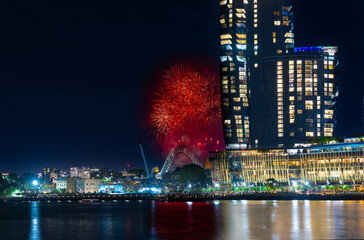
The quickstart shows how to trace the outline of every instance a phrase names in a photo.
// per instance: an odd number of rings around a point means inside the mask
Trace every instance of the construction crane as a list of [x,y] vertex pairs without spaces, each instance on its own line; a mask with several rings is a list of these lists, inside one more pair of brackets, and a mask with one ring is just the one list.
[[144,163],[146,172],[147,178],[150,178],[150,176],[146,160],[143,149],[142,144],[140,140],[139,136],[137,137],[139,142],[139,146],[141,153]]

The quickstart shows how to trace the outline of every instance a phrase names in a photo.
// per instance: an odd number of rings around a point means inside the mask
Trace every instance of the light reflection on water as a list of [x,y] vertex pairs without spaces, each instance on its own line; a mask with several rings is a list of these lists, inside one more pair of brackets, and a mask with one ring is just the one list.
[[[271,201],[259,202],[249,201],[247,205],[234,206],[226,202],[220,205],[220,209],[222,212],[222,239],[341,239],[364,238],[364,208],[364,201],[339,201],[335,202],[315,201]],[[239,216],[235,216],[236,208],[240,208],[243,213]],[[228,224],[234,221],[234,224]]]
[[31,223],[30,228],[30,234],[29,239],[32,240],[41,240],[40,228],[39,221],[39,202],[31,202],[30,207],[30,213],[31,211],[30,218],[31,216],[30,223]]
[[27,239],[31,240],[52,239],[66,239],[73,240],[86,239],[90,240],[103,239],[107,240],[122,239],[337,239],[364,238],[364,201],[244,201],[218,201],[205,203],[193,202],[171,203],[142,201],[144,202],[132,201],[107,202],[97,205],[84,205],[76,202],[68,203],[45,203],[35,202],[19,204],[0,204],[0,233],[1,239]]

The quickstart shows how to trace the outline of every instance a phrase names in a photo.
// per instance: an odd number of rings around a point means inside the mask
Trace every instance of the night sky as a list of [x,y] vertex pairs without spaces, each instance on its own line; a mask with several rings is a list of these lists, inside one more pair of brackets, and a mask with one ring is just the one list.
[[[137,135],[141,137],[149,164],[163,166],[163,157],[145,127],[147,99],[157,71],[167,64],[184,58],[209,59],[218,66],[219,40],[219,1],[205,0],[104,1],[33,1],[5,0],[0,2],[0,163],[0,172],[12,172],[39,171],[43,167],[67,168],[73,166],[90,166],[123,169],[129,163],[134,167],[143,167],[138,145]],[[338,135],[348,135],[362,132],[362,99],[364,95],[363,59],[364,29],[361,16],[364,9],[364,1],[359,0],[347,2],[340,0],[295,0],[294,5],[295,36],[296,46],[338,45],[340,53],[340,96],[338,100]]]

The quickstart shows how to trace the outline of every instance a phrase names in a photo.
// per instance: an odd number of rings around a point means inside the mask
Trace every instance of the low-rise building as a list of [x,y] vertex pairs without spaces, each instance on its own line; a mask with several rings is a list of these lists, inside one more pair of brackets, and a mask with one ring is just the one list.
[[124,194],[123,185],[119,184],[107,184],[105,185],[99,185],[98,190],[99,188],[99,193],[110,194]]
[[9,175],[9,173],[2,173],[0,174],[4,177],[8,177]]
[[288,149],[263,149],[239,151],[224,151],[211,153],[211,159],[212,165],[211,170],[212,180],[215,186],[223,187],[232,186],[236,187],[251,186],[263,186],[267,179],[274,179],[284,186],[291,186],[297,184],[324,185],[329,184],[363,184],[364,180],[364,143],[351,143],[332,144],[317,146],[312,146],[307,149],[303,149],[296,151],[291,151]]
[[99,190],[99,185],[101,185],[101,180],[99,179],[84,179],[84,193],[97,193]]
[[57,180],[56,183],[56,190],[60,190],[67,189],[67,179],[65,178],[61,178]]
[[71,178],[67,179],[67,192],[70,193],[83,193],[84,191],[84,180],[80,178]]

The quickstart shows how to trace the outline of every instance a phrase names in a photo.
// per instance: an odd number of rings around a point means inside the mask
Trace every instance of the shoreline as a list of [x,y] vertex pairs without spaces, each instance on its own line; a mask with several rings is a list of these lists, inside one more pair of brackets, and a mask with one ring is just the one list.
[[343,200],[364,201],[364,193],[350,193],[328,194],[323,195],[319,194],[308,194],[286,193],[255,193],[253,194],[234,194],[230,195],[204,194],[163,194],[159,195],[145,194],[132,194],[110,195],[101,194],[79,195],[44,196],[32,197],[4,197],[0,198],[0,203],[7,202],[27,202],[32,201],[51,202],[80,201],[86,199],[97,199],[101,201],[137,200],[145,200],[161,202],[206,202],[220,200],[240,200],[261,201],[265,200],[272,201],[284,201],[301,200],[320,201],[327,200],[338,201]]

